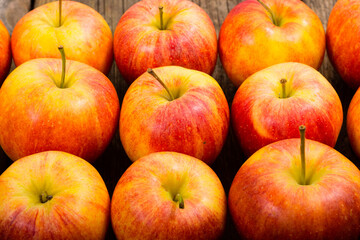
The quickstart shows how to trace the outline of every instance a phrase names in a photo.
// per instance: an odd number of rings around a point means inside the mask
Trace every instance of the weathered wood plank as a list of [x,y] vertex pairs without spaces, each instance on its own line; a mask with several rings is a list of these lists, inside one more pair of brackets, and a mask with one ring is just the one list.
[[7,28],[10,33],[11,33],[15,25],[20,18],[28,12],[31,6],[31,0],[11,0],[13,1],[5,0],[0,0],[0,18],[3,22]]
[[[304,4],[305,2],[319,17],[323,25],[325,30],[326,30],[327,25],[327,21],[333,6],[335,4],[336,0],[321,1],[322,2],[310,0],[304,0]],[[325,56],[322,66],[321,66],[320,70],[326,78],[332,80],[336,80],[340,78],[336,75],[336,74],[327,56]]]

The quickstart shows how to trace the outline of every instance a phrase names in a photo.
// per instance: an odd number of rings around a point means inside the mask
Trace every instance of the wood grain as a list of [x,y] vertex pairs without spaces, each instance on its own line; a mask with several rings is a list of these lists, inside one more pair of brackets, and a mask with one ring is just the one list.
[[[114,137],[110,145],[100,159],[98,159],[94,165],[103,177],[111,196],[117,182],[123,173],[131,163],[125,153],[120,141],[118,132]],[[246,159],[237,143],[231,127],[227,140],[219,157],[212,166],[214,170],[220,178],[227,194],[234,177],[239,168]],[[360,163],[355,156],[350,147],[346,132],[345,119],[349,104],[354,92],[346,86],[334,69],[326,55],[319,71],[325,76],[334,87],[338,93],[342,101],[344,112],[344,123],[337,144],[335,148],[351,160],[359,167]],[[137,1],[135,0],[80,0],[79,2],[86,4],[98,11],[105,19],[109,25],[113,33],[120,18],[125,11]],[[50,0],[0,0],[0,18],[11,32],[16,23],[32,6],[36,7],[52,1]],[[241,1],[237,0],[192,0],[205,10],[213,21],[217,34],[219,34],[220,28],[224,20],[231,9]],[[326,29],[327,20],[334,5],[337,0],[303,0],[307,5],[314,10],[321,20],[325,29]],[[218,57],[216,67],[213,76],[219,83],[224,91],[230,107],[232,102],[236,89],[227,77]],[[121,76],[117,68],[115,62],[108,76],[113,83],[117,91],[121,103],[128,86]],[[236,231],[228,213],[226,232],[223,239],[234,239],[238,238]],[[12,163],[4,153],[0,150],[0,174]],[[110,226],[108,233],[107,239],[116,239]]]
[[31,0],[11,0],[13,1],[5,0],[0,0],[0,18],[3,22],[7,28],[10,33],[11,33],[14,27],[18,20],[30,10],[31,6]]

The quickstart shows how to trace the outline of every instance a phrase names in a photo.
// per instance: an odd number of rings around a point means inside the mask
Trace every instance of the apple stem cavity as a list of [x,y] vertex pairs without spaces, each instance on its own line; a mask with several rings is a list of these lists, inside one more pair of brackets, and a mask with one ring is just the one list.
[[159,7],[160,17],[160,30],[164,30],[163,21],[163,6],[159,6],[158,9]]
[[282,86],[282,93],[281,98],[287,98],[286,90],[286,86],[287,80],[285,79],[281,79],[280,82]]
[[271,17],[271,19],[274,25],[279,26],[279,24],[273,13],[269,7],[260,0],[257,0],[266,10],[270,15]]
[[61,79],[60,88],[64,88],[65,76],[66,62],[65,53],[64,49],[62,45],[61,44],[58,48],[61,54],[62,64],[62,72]]
[[58,26],[59,28],[62,24],[61,17],[62,19],[62,0],[59,0],[59,26]]
[[53,198],[53,196],[48,194],[46,191],[43,191],[40,195],[40,201],[41,203],[45,203]]
[[299,128],[300,134],[301,144],[300,142],[300,147],[301,165],[301,183],[302,185],[306,185],[306,173],[305,168],[306,170],[305,161],[305,133],[306,127],[303,125],[302,124]]
[[147,72],[150,74],[164,87],[170,97],[170,101],[174,100],[175,99],[174,97],[167,87],[164,83],[153,70],[154,69],[149,68],[148,67]]
[[179,207],[180,209],[184,209],[184,202],[183,198],[181,194],[177,193],[174,198],[175,203],[176,202],[179,202]]

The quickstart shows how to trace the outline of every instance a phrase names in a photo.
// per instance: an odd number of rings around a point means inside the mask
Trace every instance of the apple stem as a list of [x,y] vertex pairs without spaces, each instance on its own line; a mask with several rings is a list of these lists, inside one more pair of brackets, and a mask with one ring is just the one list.
[[279,26],[279,25],[275,17],[274,16],[274,15],[270,8],[260,0],[257,0],[266,10],[270,15],[273,23],[275,24],[273,25]]
[[176,202],[179,202],[179,207],[180,209],[184,209],[184,201],[182,195],[179,193],[177,193],[174,198],[175,203]]
[[170,101],[174,100],[175,99],[173,95],[171,93],[167,87],[164,83],[153,70],[154,69],[149,68],[148,67],[147,72],[150,74],[163,86],[169,95],[170,97]]
[[159,6],[158,9],[159,7],[160,17],[160,30],[164,30],[163,21],[163,6]]
[[61,26],[62,22],[61,23],[62,11],[62,0],[59,0],[59,28]]
[[286,91],[286,86],[287,80],[285,79],[281,79],[280,82],[282,86],[282,94],[281,98],[287,98]]
[[51,195],[47,195],[49,194],[45,191],[43,191],[40,195],[40,201],[41,203],[45,203],[53,198],[53,196]]
[[306,175],[305,168],[306,170],[305,161],[305,133],[306,127],[303,125],[302,124],[299,128],[300,134],[301,143],[300,146],[301,164],[301,179],[302,185],[306,185]]
[[64,49],[62,45],[61,44],[58,48],[61,54],[62,64],[62,72],[61,79],[60,88],[63,88],[64,87],[65,77],[66,62],[65,53]]

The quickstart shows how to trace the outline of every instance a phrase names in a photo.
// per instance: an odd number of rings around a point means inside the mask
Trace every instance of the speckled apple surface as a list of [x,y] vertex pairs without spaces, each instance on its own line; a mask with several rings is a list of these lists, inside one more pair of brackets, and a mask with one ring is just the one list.
[[305,239],[309,240],[318,239],[357,239],[360,235],[360,172],[354,164],[341,154],[327,145],[311,140],[305,140],[305,156],[307,185],[298,184],[301,173],[300,146],[300,139],[287,139],[266,146],[255,153],[242,165],[235,177],[231,186],[228,198],[228,206],[239,234],[245,239]]
[[328,21],[326,33],[326,45],[329,58],[334,67],[340,75],[343,80],[352,88],[357,89],[360,85],[360,62],[358,57],[360,54],[359,40],[357,36],[360,34],[360,2],[354,1],[341,0],[336,2],[331,11]]
[[[97,240],[104,239],[110,220],[110,197],[102,177],[93,166],[81,158],[62,152],[51,151],[36,154],[23,158],[15,162],[0,175],[0,239],[15,240],[26,240],[31,239],[46,240],[50,239],[67,240]],[[41,194],[53,197],[45,202],[41,202]]]
[[2,21],[0,19],[0,86],[7,75],[10,69],[11,63],[11,53],[10,40],[10,36],[8,31]]
[[149,73],[145,73],[136,80],[128,89],[123,100],[120,115],[119,128],[121,141],[126,152],[130,159],[134,161],[152,152],[167,151],[173,151],[187,154],[202,160],[208,164],[212,164],[220,152],[227,136],[229,125],[229,107],[223,91],[215,79],[205,73],[176,66],[167,66],[153,69],[176,98],[171,101],[164,87]]
[[312,9],[307,6],[304,2],[296,0],[270,0],[262,1],[271,11],[278,23],[274,24],[271,16],[264,6],[256,0],[247,0],[239,3],[231,10],[225,19],[221,27],[219,35],[219,55],[223,66],[226,73],[235,86],[240,86],[242,82],[252,74],[260,70],[275,64],[286,62],[300,62],[318,69],[323,61],[325,50],[325,31],[319,18]]
[[[279,140],[290,138],[299,137],[298,126],[305,125],[307,129],[307,138],[319,141],[328,145],[334,147],[340,132],[343,121],[343,113],[341,101],[335,90],[329,82],[316,70],[304,64],[298,63],[281,63],[262,70],[254,74],[244,81],[237,91],[234,97],[231,108],[231,119],[233,128],[239,142],[244,153],[249,156],[257,150],[266,145]],[[282,97],[282,88],[281,79],[287,80],[285,87],[286,96]]]
[[3,83],[0,94],[0,143],[5,153],[14,161],[20,158],[34,153],[51,150],[56,150],[68,152],[93,162],[101,155],[108,145],[117,129],[120,109],[118,96],[114,87],[108,78],[98,70],[83,63],[67,60],[64,87],[59,87],[62,73],[62,63],[60,59],[43,59],[30,60],[16,68]]
[[96,11],[85,4],[74,1],[62,1],[62,22],[60,27],[58,12],[59,4],[57,0],[40,6],[29,12],[18,21],[13,31],[11,39],[11,45],[14,61],[17,66],[31,59],[38,58],[60,58],[60,54],[58,50],[59,45],[63,45],[66,50],[67,59],[79,61],[87,64],[97,69],[105,74],[109,72],[113,62],[113,36],[110,27],[102,16]]
[[[198,159],[183,154],[171,152],[151,153],[131,165],[121,177],[114,191],[111,204],[111,216],[113,229],[118,239],[148,240],[155,239],[163,240],[200,239],[206,240],[217,239],[222,235],[225,226],[226,212],[226,196],[220,180],[210,167]],[[179,203],[173,200],[177,193],[182,194],[184,201],[184,209],[179,208]]]
[[[215,29],[211,20],[205,11],[195,3],[185,0],[144,0],[136,3],[127,10],[121,18],[115,30],[114,37],[114,54],[116,62],[121,74],[128,83],[132,82],[150,67],[153,68],[162,66],[175,65],[197,70],[210,74],[214,71],[217,58],[217,38]],[[163,21],[165,26],[165,30],[160,30],[160,19],[159,6],[163,6]]]

